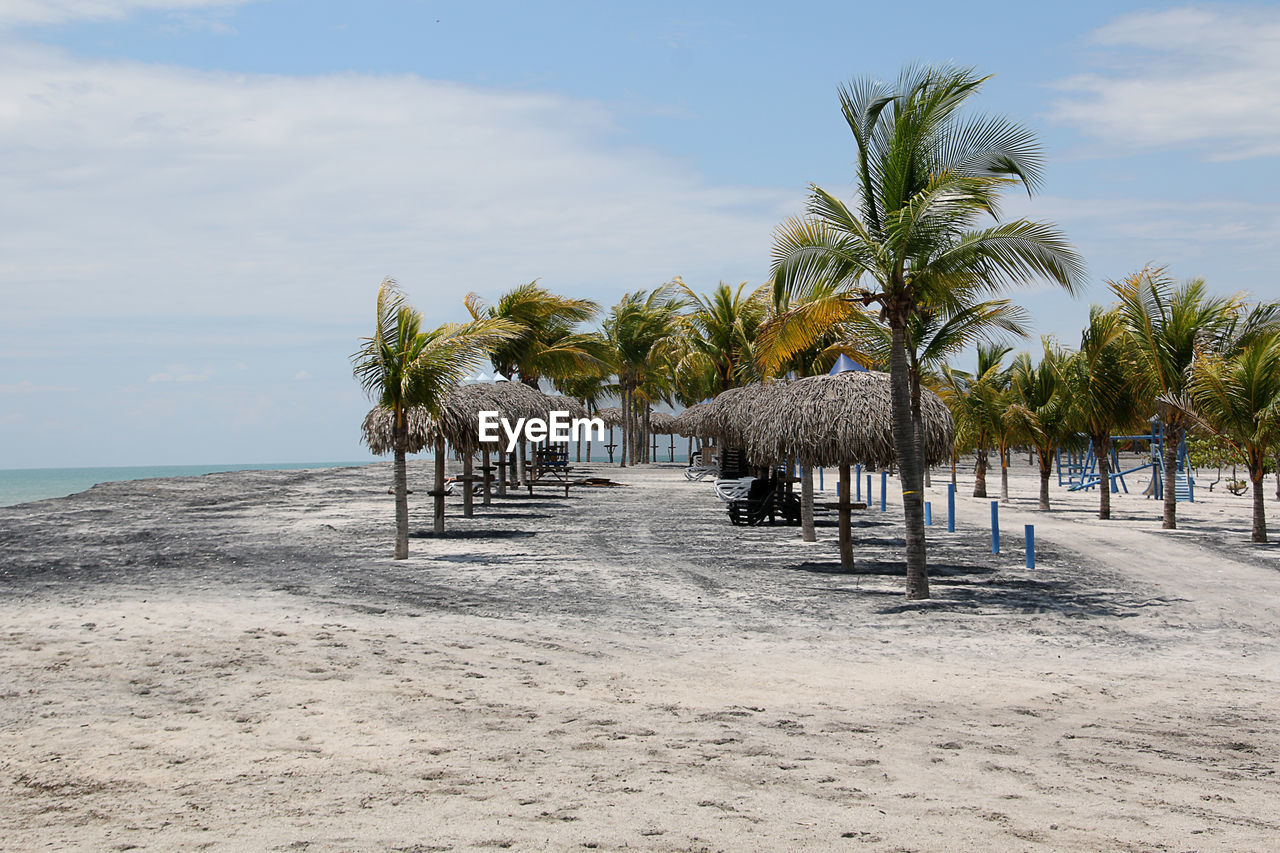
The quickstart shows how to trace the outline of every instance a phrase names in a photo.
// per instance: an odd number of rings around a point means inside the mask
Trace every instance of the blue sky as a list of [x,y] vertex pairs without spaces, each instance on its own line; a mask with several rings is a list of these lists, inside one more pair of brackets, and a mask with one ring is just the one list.
[[366,458],[356,427],[366,407],[346,359],[371,324],[374,293],[383,275],[394,275],[431,321],[460,320],[466,291],[490,297],[527,280],[610,304],[623,292],[681,276],[694,287],[764,278],[773,225],[801,210],[809,182],[847,194],[854,147],[836,106],[835,86],[855,75],[893,76],[909,62],[955,62],[993,73],[977,108],[1009,115],[1038,129],[1049,157],[1048,181],[1036,199],[1010,198],[1005,212],[1058,221],[1086,257],[1094,284],[1079,301],[1035,286],[1018,293],[1042,332],[1074,343],[1090,302],[1106,300],[1105,282],[1154,261],[1182,276],[1203,275],[1216,290],[1280,299],[1280,9],[1272,4],[985,3],[807,4],[801,14],[776,4],[473,3],[156,0],[0,0],[0,442],[0,467],[295,461]]

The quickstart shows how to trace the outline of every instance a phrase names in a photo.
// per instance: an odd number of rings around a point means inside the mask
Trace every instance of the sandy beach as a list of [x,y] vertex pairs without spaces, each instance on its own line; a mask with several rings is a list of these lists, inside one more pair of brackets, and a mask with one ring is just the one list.
[[[1159,504],[1134,493],[1114,496],[1114,521],[1096,520],[1096,496],[1053,488],[1054,512],[1035,512],[1035,481],[1023,458],[1013,472],[1013,500],[1001,506],[1004,554],[990,554],[989,501],[970,498],[971,472],[961,472],[957,533],[945,533],[944,476],[935,471],[929,539],[934,600],[915,604],[903,600],[901,511],[892,479],[889,510],[855,516],[856,573],[839,571],[834,516],[821,518],[818,544],[801,543],[797,528],[733,528],[707,483],[686,483],[677,466],[578,468],[628,485],[497,499],[466,520],[451,497],[446,538],[431,538],[427,462],[411,462],[412,556],[394,562],[390,465],[320,471],[242,472],[103,485],[73,497],[0,509],[0,848],[7,850],[811,850],[1274,850],[1280,834],[1280,649],[1280,550],[1248,544],[1249,500],[1201,488],[1174,533],[1159,530]],[[1036,524],[1038,568],[1022,568],[1023,524]]]

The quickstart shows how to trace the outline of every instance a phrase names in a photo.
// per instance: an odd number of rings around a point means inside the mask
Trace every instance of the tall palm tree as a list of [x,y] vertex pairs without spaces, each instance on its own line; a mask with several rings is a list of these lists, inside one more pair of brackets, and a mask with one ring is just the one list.
[[[614,387],[610,382],[609,372],[579,372],[568,376],[560,377],[553,381],[558,392],[574,399],[583,404],[589,416],[594,416],[599,409],[599,402],[610,394]],[[581,463],[582,439],[580,434],[577,443],[577,461]]]
[[943,365],[943,380],[940,386],[941,395],[950,408],[957,425],[957,441],[961,444],[971,444],[975,450],[975,474],[974,497],[987,497],[986,478],[989,466],[989,452],[994,445],[1004,446],[1006,432],[1002,419],[1008,404],[1009,373],[1002,360],[1012,351],[1010,347],[998,344],[979,344],[977,351],[977,368],[973,374],[953,369],[948,365]]
[[1155,400],[1156,411],[1163,423],[1164,484],[1163,528],[1177,528],[1176,469],[1179,449],[1192,418],[1188,392],[1192,366],[1198,351],[1218,349],[1217,344],[1227,332],[1236,328],[1243,304],[1239,297],[1210,297],[1204,279],[1192,279],[1178,286],[1165,267],[1148,267],[1119,281],[1108,282],[1117,299],[1117,308],[1132,341],[1138,376],[1144,385],[1146,396]]
[[[1041,180],[1041,151],[1031,131],[1001,117],[963,115],[962,108],[987,80],[967,68],[909,68],[892,87],[874,80],[856,81],[839,92],[843,111],[857,145],[858,202],[851,207],[819,187],[812,187],[807,216],[780,225],[775,240],[773,273],[776,281],[817,278],[840,284],[847,307],[875,306],[891,331],[890,364],[894,442],[900,469],[906,527],[907,597],[928,598],[927,564],[923,512],[923,459],[918,438],[919,409],[912,405],[907,336],[911,319],[923,306],[944,304],[956,288],[998,288],[1045,278],[1073,291],[1083,280],[1083,263],[1055,226],[1023,220],[978,227],[979,219],[997,215],[1001,192],[1019,182],[1031,192]],[[840,317],[807,317],[821,325]]]
[[[464,325],[448,324],[423,332],[421,313],[409,306],[394,279],[388,278],[381,283],[377,297],[375,331],[351,357],[354,374],[371,400],[394,415],[393,438],[396,529],[395,560],[408,558],[408,515],[406,459],[408,445],[407,410],[419,406],[438,421],[444,394],[482,364],[492,348],[510,339],[516,330],[508,321],[496,319],[478,320]],[[436,532],[443,532],[443,439],[436,439]]]
[[1038,459],[1040,479],[1039,509],[1047,512],[1050,508],[1049,484],[1054,458],[1058,449],[1074,435],[1074,424],[1071,418],[1071,403],[1069,391],[1062,377],[1062,371],[1068,355],[1049,338],[1042,338],[1043,351],[1039,363],[1033,364],[1028,353],[1020,353],[1015,359],[1010,371],[1011,404],[1005,416],[1019,435],[1034,446]]
[[577,331],[579,324],[590,321],[599,314],[599,306],[592,301],[561,296],[541,287],[536,280],[507,291],[491,306],[475,293],[468,294],[463,302],[473,318],[505,319],[514,325],[518,333],[494,349],[492,360],[495,370],[537,388],[541,377],[560,378],[582,370],[593,371],[606,366],[605,353],[607,349],[600,335]]
[[678,326],[677,315],[685,303],[674,293],[675,286],[669,283],[651,291],[643,290],[626,294],[610,311],[603,323],[604,336],[611,348],[617,372],[623,419],[623,443],[620,465],[625,467],[629,458],[634,463],[642,456],[648,443],[642,425],[649,403],[660,398],[665,388],[665,381],[670,372],[663,354],[666,343],[676,332]]
[[744,293],[748,285],[744,280],[735,289],[722,282],[708,294],[698,294],[678,278],[673,281],[685,300],[686,310],[679,316],[677,333],[670,338],[669,357],[673,360],[675,372],[710,375],[715,383],[717,392],[749,382],[758,376],[754,352],[757,335],[768,310],[769,284]]
[[1225,438],[1245,456],[1252,486],[1253,516],[1251,540],[1256,543],[1267,543],[1263,481],[1268,453],[1280,436],[1280,335],[1274,333],[1250,337],[1231,355],[1209,354],[1196,360],[1187,394],[1200,417],[1214,431]]
[[1066,361],[1062,376],[1071,395],[1076,427],[1089,438],[1097,462],[1100,494],[1099,519],[1110,519],[1111,480],[1110,475],[1111,436],[1119,429],[1129,428],[1144,418],[1142,387],[1135,379],[1135,358],[1131,340],[1126,336],[1122,318],[1118,311],[1092,306],[1088,327],[1083,331],[1079,350]]

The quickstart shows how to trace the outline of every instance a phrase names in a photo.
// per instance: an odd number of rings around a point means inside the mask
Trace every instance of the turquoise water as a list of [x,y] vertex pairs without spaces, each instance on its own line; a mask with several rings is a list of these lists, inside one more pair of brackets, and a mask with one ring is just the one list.
[[[370,464],[375,461],[388,461],[388,459],[350,462],[269,463],[210,465],[61,468],[0,469],[0,507],[69,495],[84,491],[99,483],[156,478],[198,476],[210,473],[247,470],[288,470],[358,466]],[[593,462],[608,463],[608,455],[595,446],[588,450],[584,445],[584,453]],[[667,462],[669,448],[660,444],[658,453],[654,455],[654,462]],[[683,463],[688,458],[678,441],[674,461]],[[422,458],[430,458],[430,454],[424,454]],[[570,460],[576,453],[570,451]]]
[[18,469],[0,469],[0,507],[67,495],[87,490],[97,483],[155,478],[197,476],[210,473],[246,470],[288,470],[358,466],[371,463],[367,462],[313,462],[309,463],[269,463],[213,465]]

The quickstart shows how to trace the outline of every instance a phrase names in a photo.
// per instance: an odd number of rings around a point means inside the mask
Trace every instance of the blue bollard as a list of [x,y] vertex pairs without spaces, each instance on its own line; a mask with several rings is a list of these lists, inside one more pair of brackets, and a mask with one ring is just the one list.
[[931,526],[932,522],[931,515],[931,502],[925,500],[924,505],[925,526]]
[[991,501],[992,544],[992,554],[1000,554],[999,522],[998,521],[998,501]]
[[824,480],[823,476],[824,472],[824,469],[820,467],[819,470],[819,491],[824,491]]
[[948,515],[947,528],[948,532],[955,532],[955,484],[947,484],[947,511]]
[[862,501],[861,469],[861,465],[856,465],[853,480],[855,487],[855,496],[854,500],[858,502]]
[[880,512],[886,512],[887,475],[887,471],[881,470]]
[[1026,553],[1025,560],[1025,565],[1027,569],[1035,569],[1035,549],[1034,526],[1028,523],[1025,527],[1025,549]]
[[872,475],[868,474],[866,480],[866,502],[869,506],[873,503],[872,484]]

